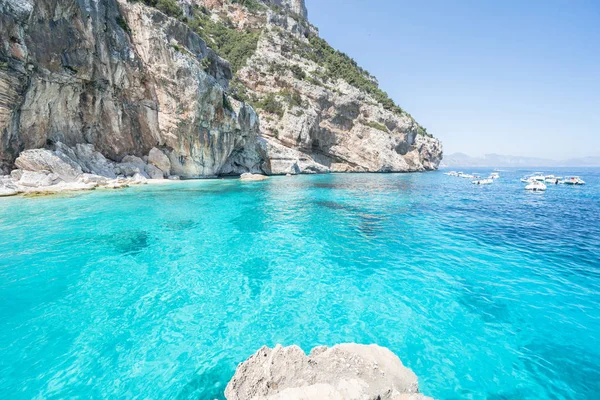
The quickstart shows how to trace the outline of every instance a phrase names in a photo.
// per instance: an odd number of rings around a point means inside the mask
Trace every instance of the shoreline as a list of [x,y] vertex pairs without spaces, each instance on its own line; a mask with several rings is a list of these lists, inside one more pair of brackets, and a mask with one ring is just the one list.
[[419,174],[440,171],[438,170],[428,170],[426,171],[404,171],[382,172],[334,172],[315,174],[285,174],[269,175],[253,174],[253,175],[262,177],[258,179],[243,179],[242,176],[230,175],[183,179],[151,179],[144,178],[138,181],[139,177],[123,178],[124,177],[108,180],[106,184],[88,184],[79,182],[65,183],[49,186],[29,187],[25,189],[21,187],[10,192],[3,192],[0,186],[0,198],[21,197],[20,198],[54,196],[64,194],[68,194],[89,192],[99,190],[116,190],[149,185],[152,186],[164,186],[174,184],[207,181],[207,182],[224,181],[258,182],[274,178],[304,176],[347,175],[355,174],[360,175],[374,174],[372,175],[394,175]]

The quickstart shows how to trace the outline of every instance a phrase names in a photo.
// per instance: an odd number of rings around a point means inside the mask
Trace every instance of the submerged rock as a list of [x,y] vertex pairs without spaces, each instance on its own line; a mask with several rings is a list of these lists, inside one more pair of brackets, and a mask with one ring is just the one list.
[[376,345],[341,344],[329,348],[322,346],[314,348],[308,356],[297,346],[282,347],[278,344],[273,350],[265,346],[247,360],[239,365],[225,392],[225,397],[229,400],[311,400],[334,399],[425,400],[429,398],[419,393],[417,376],[409,369],[405,367],[397,356],[387,349]]

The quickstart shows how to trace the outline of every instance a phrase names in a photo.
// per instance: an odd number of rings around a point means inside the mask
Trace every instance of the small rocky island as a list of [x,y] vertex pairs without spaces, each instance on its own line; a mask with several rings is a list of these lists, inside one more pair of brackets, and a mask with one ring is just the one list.
[[409,369],[405,367],[397,356],[386,348],[375,345],[340,344],[329,348],[322,346],[314,347],[308,356],[297,346],[284,347],[277,345],[274,349],[263,347],[247,360],[239,365],[234,376],[226,388],[225,395],[228,400],[316,400],[320,399],[383,400],[425,400],[430,398],[419,393],[417,376]]

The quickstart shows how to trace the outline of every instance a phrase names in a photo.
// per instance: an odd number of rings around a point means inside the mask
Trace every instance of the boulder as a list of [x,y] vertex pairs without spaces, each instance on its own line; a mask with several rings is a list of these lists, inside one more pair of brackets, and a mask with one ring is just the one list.
[[77,157],[79,163],[84,171],[91,174],[98,175],[113,179],[116,178],[114,163],[113,163],[108,160],[99,152],[95,150],[93,144],[76,144],[74,151]]
[[23,170],[19,169],[12,170],[10,175],[12,179],[16,181],[20,180],[23,173]]
[[4,197],[13,196],[17,194],[18,194],[17,190],[6,187],[0,187],[0,197]]
[[146,171],[148,175],[149,175],[151,179],[164,179],[165,175],[163,171],[155,166],[156,165],[148,164],[146,167]]
[[14,195],[18,194],[18,189],[15,183],[15,180],[9,175],[5,175],[7,176],[0,176],[0,197],[14,196]]
[[82,169],[75,161],[61,153],[56,153],[46,149],[32,149],[23,151],[15,161],[15,165],[22,170],[31,171],[46,171],[54,173],[65,182],[73,182],[77,181],[78,176],[83,173]]
[[171,169],[171,163],[168,157],[164,152],[157,148],[152,148],[149,153],[148,158],[148,163],[163,171],[164,176],[169,176]]
[[129,186],[127,182],[125,182],[117,180],[111,180],[108,184],[103,186],[104,188],[111,189],[118,189],[130,187]]
[[31,171],[25,170],[21,175],[21,177],[18,182],[19,185],[27,187],[44,187],[51,186],[61,181],[59,177],[55,174],[47,171]]
[[109,183],[110,179],[104,176],[93,174],[83,173],[79,178],[79,182],[86,184],[90,184],[105,185]]
[[248,173],[245,173],[241,175],[240,179],[243,181],[261,181],[269,179],[269,177],[264,175]]
[[137,165],[141,167],[145,166],[146,162],[145,164],[144,160],[136,156],[131,155],[127,155],[122,159],[121,163],[124,163]]
[[375,345],[341,344],[329,348],[322,346],[314,348],[308,356],[297,346],[282,347],[278,344],[273,350],[265,346],[244,362],[239,365],[234,376],[226,387],[225,396],[228,400],[308,400],[337,399],[424,400],[428,398],[419,393],[417,377],[411,370],[405,367],[397,356],[388,349]]
[[147,178],[141,174],[140,173],[136,173],[131,179],[131,183],[134,184],[147,184]]
[[128,177],[132,177],[137,174],[139,174],[147,179],[151,177],[146,173],[146,164],[141,158],[134,156],[125,156],[120,164],[116,164],[115,169],[115,173]]

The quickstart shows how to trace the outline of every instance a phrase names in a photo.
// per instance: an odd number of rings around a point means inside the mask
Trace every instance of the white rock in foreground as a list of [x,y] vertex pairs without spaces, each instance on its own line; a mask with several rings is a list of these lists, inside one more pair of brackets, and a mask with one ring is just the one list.
[[226,388],[225,397],[229,400],[319,400],[323,399],[334,400],[369,400],[373,399],[388,400],[422,400],[431,399],[419,393],[417,377],[411,370],[405,367],[397,356],[388,349],[375,345],[341,344],[329,348],[322,346],[314,348],[308,356],[297,346],[282,347],[278,344],[273,350],[265,346],[247,360],[239,365],[234,376]]

